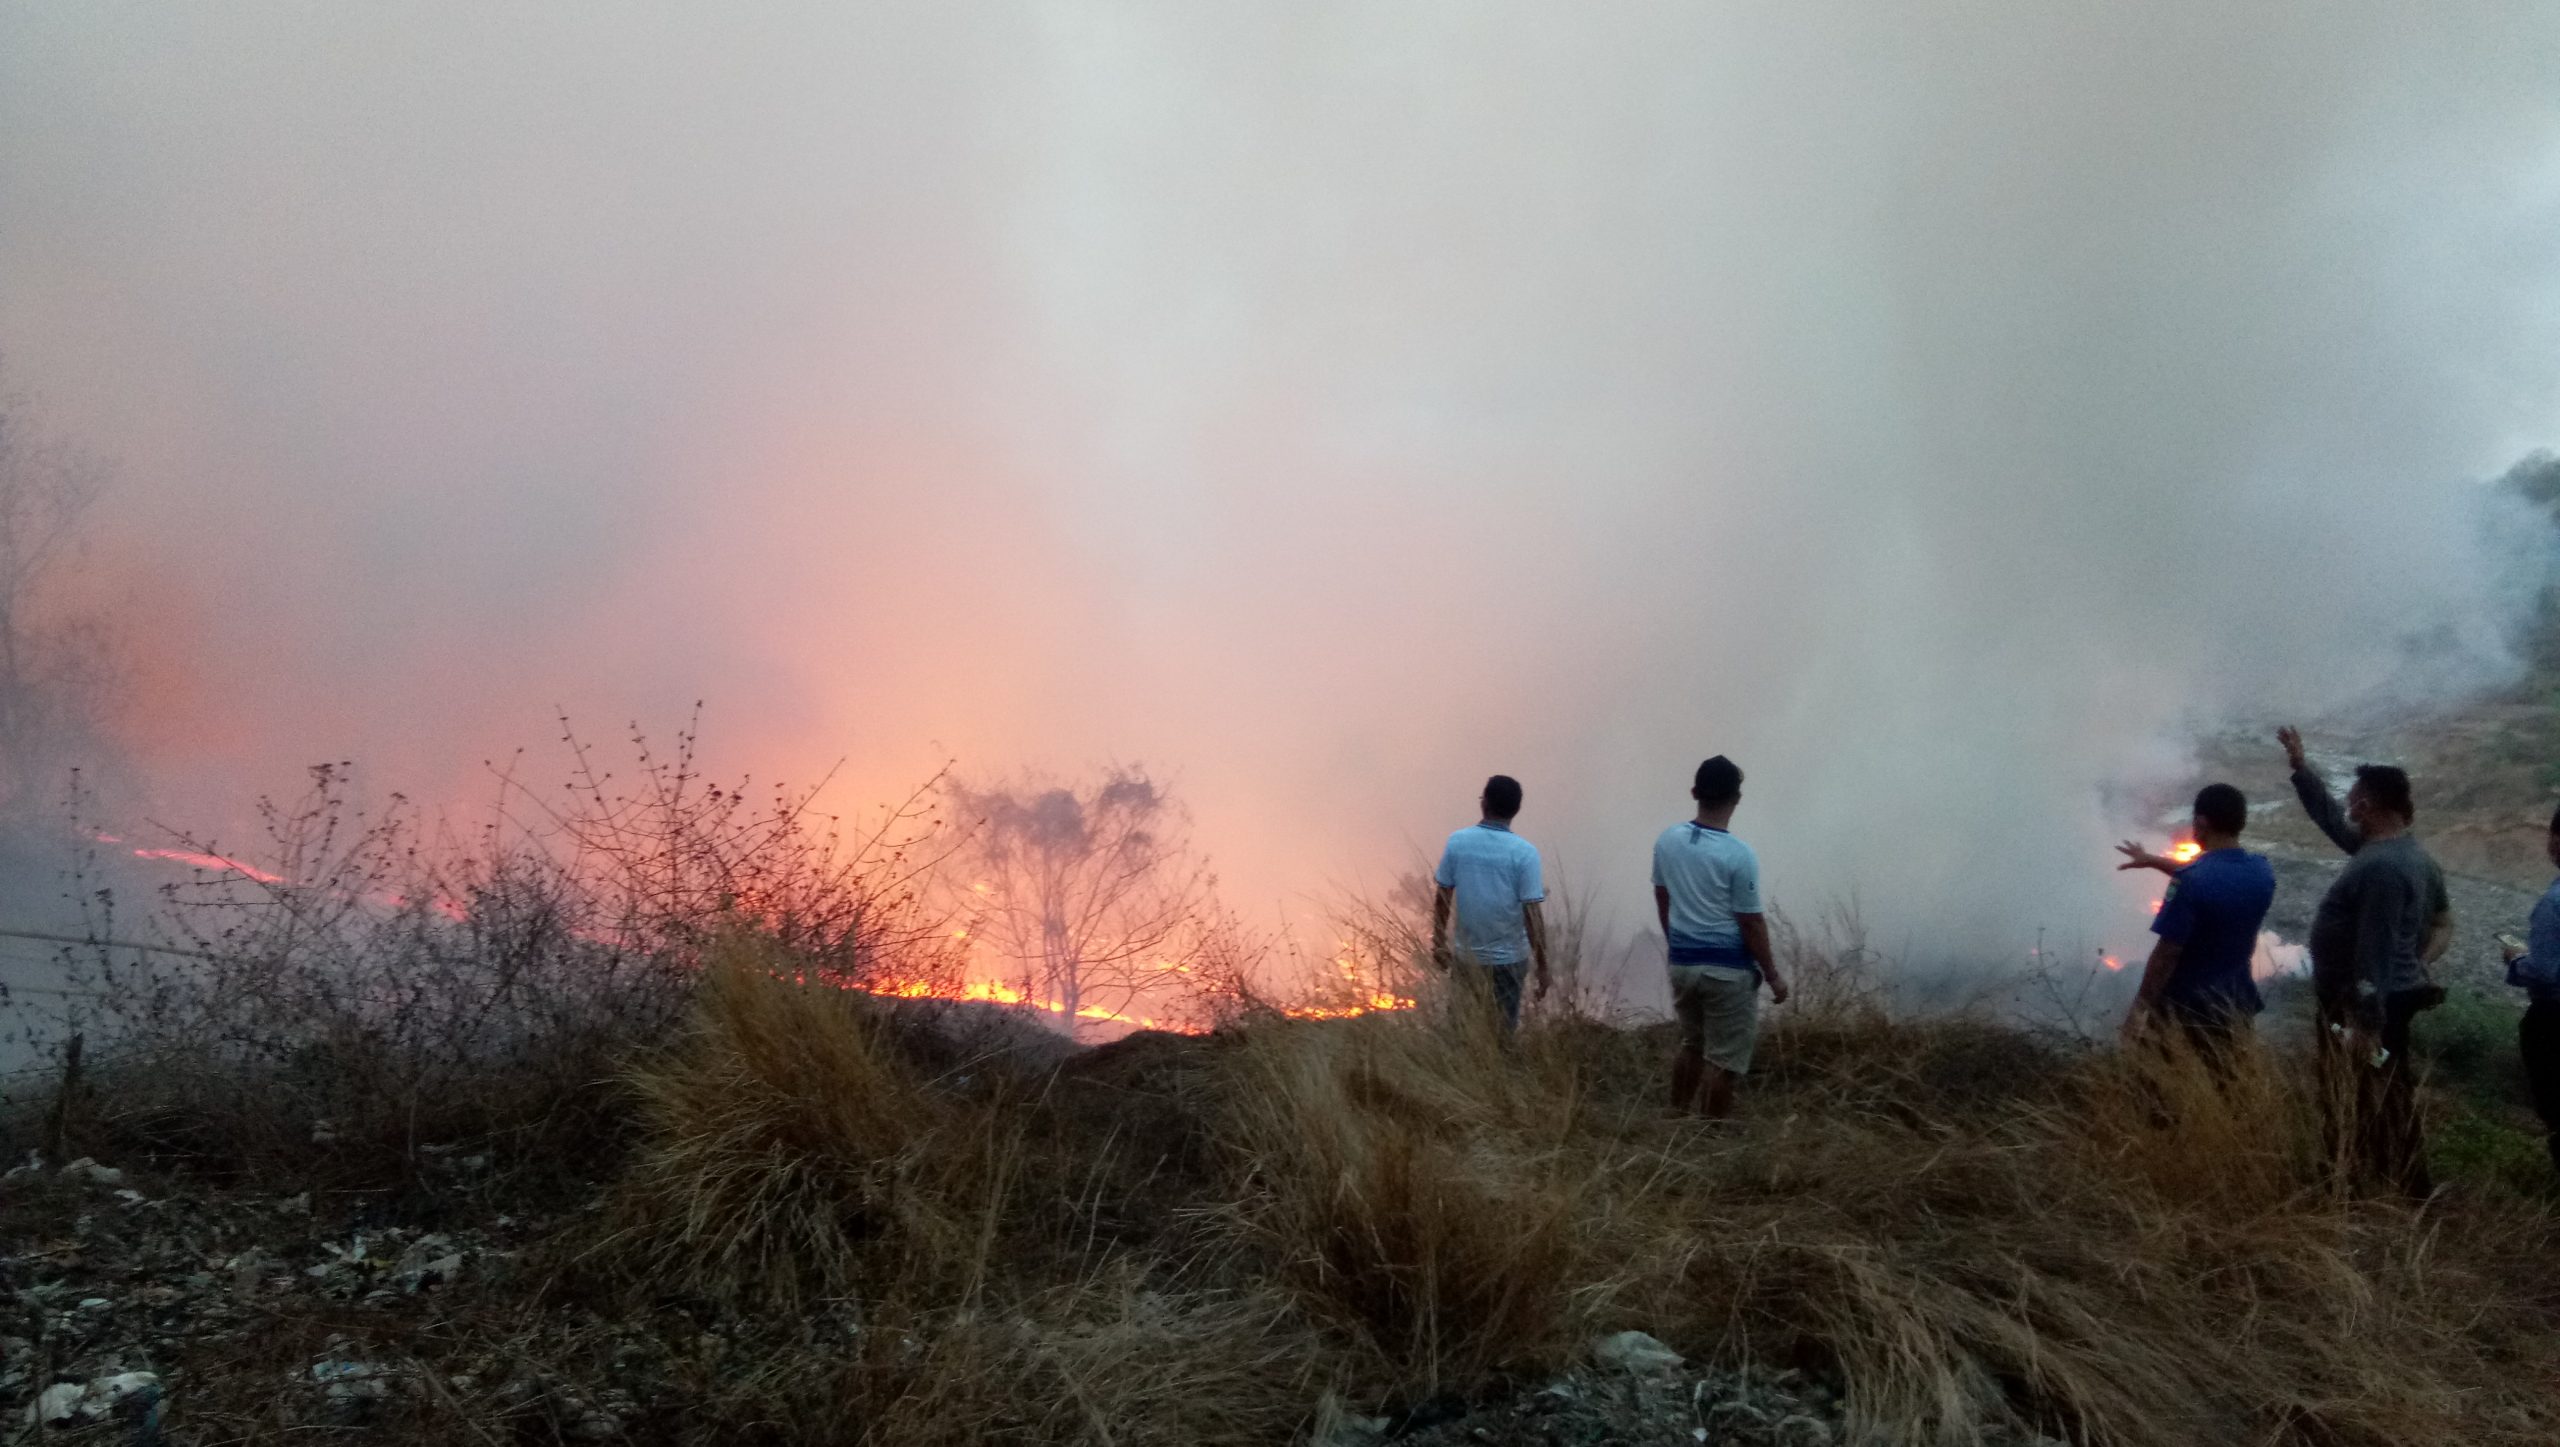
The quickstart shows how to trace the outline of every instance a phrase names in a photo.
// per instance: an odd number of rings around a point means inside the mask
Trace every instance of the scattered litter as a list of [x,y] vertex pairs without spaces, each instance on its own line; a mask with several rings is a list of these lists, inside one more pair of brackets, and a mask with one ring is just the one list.
[[102,1166],[89,1157],[82,1157],[63,1167],[59,1174],[61,1179],[68,1181],[83,1181],[103,1187],[117,1187],[125,1184],[125,1174],[119,1169]]
[[26,1426],[32,1427],[39,1423],[61,1423],[73,1420],[85,1389],[80,1383],[59,1383],[46,1388],[25,1415]]
[[334,1404],[355,1405],[387,1399],[392,1389],[391,1374],[385,1368],[373,1363],[353,1360],[329,1359],[314,1364],[310,1373],[313,1381],[323,1386],[326,1398]]
[[1596,1363],[1606,1368],[1634,1375],[1648,1375],[1675,1371],[1684,1364],[1685,1359],[1659,1340],[1642,1331],[1628,1330],[1600,1338],[1593,1343],[1590,1353]]
[[50,1385],[27,1410],[23,1420],[30,1429],[38,1424],[57,1425],[78,1421],[96,1422],[118,1415],[155,1428],[163,1389],[157,1375],[149,1372],[126,1372],[96,1378],[86,1383],[66,1382]]

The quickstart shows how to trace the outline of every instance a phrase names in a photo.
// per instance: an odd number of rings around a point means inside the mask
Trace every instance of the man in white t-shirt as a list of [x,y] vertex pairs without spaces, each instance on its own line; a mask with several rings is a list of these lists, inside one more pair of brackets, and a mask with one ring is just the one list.
[[[1534,961],[1535,997],[1543,1000],[1550,982],[1542,903],[1545,896],[1539,852],[1510,829],[1524,798],[1520,784],[1506,775],[1489,778],[1480,799],[1481,821],[1451,835],[1435,871],[1432,941],[1433,961],[1444,969],[1455,964],[1482,969],[1508,1030],[1517,1028],[1525,972]],[[1457,929],[1455,958],[1449,942],[1453,913]]]
[[1765,978],[1774,1004],[1786,1002],[1790,989],[1776,969],[1766,922],[1756,852],[1729,832],[1730,819],[1741,798],[1742,771],[1721,754],[1699,765],[1691,791],[1698,808],[1693,820],[1669,827],[1655,842],[1652,873],[1655,900],[1667,947],[1671,991],[1680,1027],[1680,1044],[1672,1075],[1672,1105],[1720,1118],[1731,1111],[1737,1080],[1748,1072],[1756,1040],[1758,987]]

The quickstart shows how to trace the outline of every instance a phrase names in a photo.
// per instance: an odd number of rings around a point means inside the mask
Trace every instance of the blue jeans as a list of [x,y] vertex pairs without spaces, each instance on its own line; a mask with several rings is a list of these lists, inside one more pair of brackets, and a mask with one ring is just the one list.
[[1522,964],[1484,966],[1495,1003],[1502,1013],[1506,1030],[1516,1031],[1520,1018],[1527,966]]

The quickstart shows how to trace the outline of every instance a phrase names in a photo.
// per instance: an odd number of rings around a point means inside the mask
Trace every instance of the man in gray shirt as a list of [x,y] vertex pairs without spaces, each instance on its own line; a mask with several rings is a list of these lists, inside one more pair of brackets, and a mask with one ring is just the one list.
[[2324,1063],[2329,1070],[2356,1072],[2356,1152],[2362,1164],[2414,1197],[2430,1193],[2408,1059],[2410,1024],[2416,1013],[2442,1000],[2426,969],[2451,942],[2452,916],[2442,870],[2410,833],[2415,808],[2407,774],[2394,766],[2360,765],[2342,810],[2322,777],[2308,766],[2299,732],[2289,727],[2279,730],[2298,797],[2313,822],[2351,858],[2318,905],[2311,932],[2310,949]]

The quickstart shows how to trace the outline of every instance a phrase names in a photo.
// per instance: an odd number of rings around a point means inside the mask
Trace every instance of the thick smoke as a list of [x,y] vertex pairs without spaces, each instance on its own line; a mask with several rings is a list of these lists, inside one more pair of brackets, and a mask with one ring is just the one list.
[[356,755],[385,778],[459,794],[478,758],[543,734],[552,704],[597,723],[673,719],[702,696],[714,745],[767,774],[847,759],[866,798],[956,755],[984,769],[1142,759],[1189,798],[1231,893],[1249,908],[1384,871],[1458,821],[1496,768],[1527,781],[1525,829],[1622,920],[1643,912],[1643,851],[1704,753],[1732,753],[1751,773],[1744,816],[1783,903],[1849,893],[1895,938],[1996,953],[2047,929],[2099,938],[2125,918],[2104,854],[2124,787],[2183,784],[2191,728],[2234,712],[2315,711],[2494,679],[2515,587],[2483,540],[2484,478],[2554,433],[2560,272],[2560,12],[2547,7],[1499,6],[1466,5],[834,6],[393,15],[373,6],[18,7],[0,15],[0,346],[55,425],[119,460],[117,554],[143,579],[157,759],[170,814],[225,811],[308,760]]

